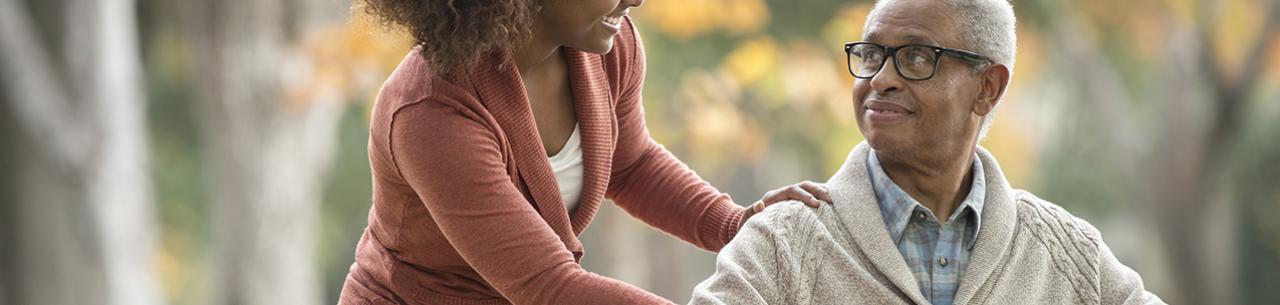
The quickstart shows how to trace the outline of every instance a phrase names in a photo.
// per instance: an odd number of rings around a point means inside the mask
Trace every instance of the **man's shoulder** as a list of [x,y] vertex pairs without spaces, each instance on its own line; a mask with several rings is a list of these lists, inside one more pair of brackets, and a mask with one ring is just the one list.
[[788,200],[789,201],[780,202],[770,206],[763,211],[760,212],[759,216],[774,224],[783,225],[794,225],[798,224],[811,225],[816,221],[820,221],[821,218],[830,216],[834,212],[832,204],[824,204],[817,208],[812,208],[800,201]]
[[812,208],[799,201],[784,201],[770,206],[748,220],[748,225],[755,221],[757,225],[766,227],[766,229],[783,238],[809,237],[818,232],[830,230],[826,227],[836,224],[834,220],[834,210],[832,204],[824,204],[817,208]]
[[1100,233],[1092,224],[1072,214],[1061,206],[1040,198],[1026,190],[1015,190],[1017,210],[1017,221],[1018,225],[1032,232],[1036,238],[1048,242],[1056,240],[1060,242],[1069,242],[1075,245],[1061,245],[1068,246],[1094,248],[1100,243],[1101,239]]

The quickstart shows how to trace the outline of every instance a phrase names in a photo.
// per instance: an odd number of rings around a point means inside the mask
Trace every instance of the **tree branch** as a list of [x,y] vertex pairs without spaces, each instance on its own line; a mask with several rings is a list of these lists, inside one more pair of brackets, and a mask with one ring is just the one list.
[[68,95],[68,86],[56,77],[47,51],[35,34],[34,23],[24,2],[19,0],[0,0],[0,85],[4,86],[9,106],[13,110],[21,128],[30,135],[32,141],[41,145],[40,150],[53,156],[56,165],[67,174],[73,174],[85,170],[97,145],[90,122],[83,112],[72,104],[72,96]]
[[1251,93],[1260,79],[1261,71],[1263,64],[1271,54],[1271,50],[1276,44],[1274,39],[1280,31],[1280,3],[1273,3],[1265,25],[1257,40],[1257,43],[1247,56],[1245,69],[1241,76],[1236,92],[1246,97]]
[[1220,105],[1215,114],[1208,137],[1210,153],[1208,159],[1219,155],[1222,148],[1234,139],[1241,125],[1240,118],[1244,111],[1243,105],[1253,92],[1259,82],[1264,61],[1274,45],[1273,40],[1280,28],[1280,4],[1272,4],[1265,20],[1265,24],[1256,39],[1256,43],[1246,54],[1241,74],[1234,77],[1225,74],[1212,45],[1215,41],[1216,21],[1210,18],[1208,10],[1198,10],[1197,20],[1201,23],[1200,42],[1201,49],[1200,66],[1213,77],[1214,96]]

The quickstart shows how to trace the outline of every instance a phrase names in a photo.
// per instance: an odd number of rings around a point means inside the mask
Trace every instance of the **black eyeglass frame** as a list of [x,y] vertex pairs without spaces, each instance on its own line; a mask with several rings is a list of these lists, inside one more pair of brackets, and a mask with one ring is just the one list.
[[[885,53],[894,60],[895,69],[899,76],[909,80],[921,81],[931,79],[937,72],[943,54],[951,55],[978,65],[987,65],[995,62],[986,57],[971,51],[920,44],[910,44],[894,47],[890,47],[873,42],[863,41],[845,43],[844,48],[846,54],[847,68],[852,76],[859,79],[869,79],[875,77],[885,66],[883,61],[873,74],[869,76],[863,77],[857,75],[854,71],[852,60],[853,55],[852,51],[855,45],[868,45],[878,47],[884,50]],[[911,47],[922,47],[930,49],[934,51],[934,66],[929,75],[922,78],[915,78],[909,77],[901,71],[901,66],[897,52],[902,49],[910,48]]]

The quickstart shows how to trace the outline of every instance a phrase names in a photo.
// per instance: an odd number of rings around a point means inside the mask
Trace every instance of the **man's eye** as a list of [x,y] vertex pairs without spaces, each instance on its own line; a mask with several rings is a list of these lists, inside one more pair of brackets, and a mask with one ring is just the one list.
[[909,54],[908,59],[910,61],[913,63],[920,64],[927,63],[928,61],[928,57],[923,55],[923,54],[912,52],[914,53]]

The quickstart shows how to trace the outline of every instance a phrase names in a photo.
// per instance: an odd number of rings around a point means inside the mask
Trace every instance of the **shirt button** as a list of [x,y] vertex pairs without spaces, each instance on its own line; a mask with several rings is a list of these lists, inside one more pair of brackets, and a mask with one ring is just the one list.
[[926,216],[924,212],[920,212],[919,214],[918,212],[918,219],[923,220],[927,219],[926,218]]
[[942,266],[944,267],[948,265],[948,261],[944,256],[943,258],[939,258],[938,263]]

